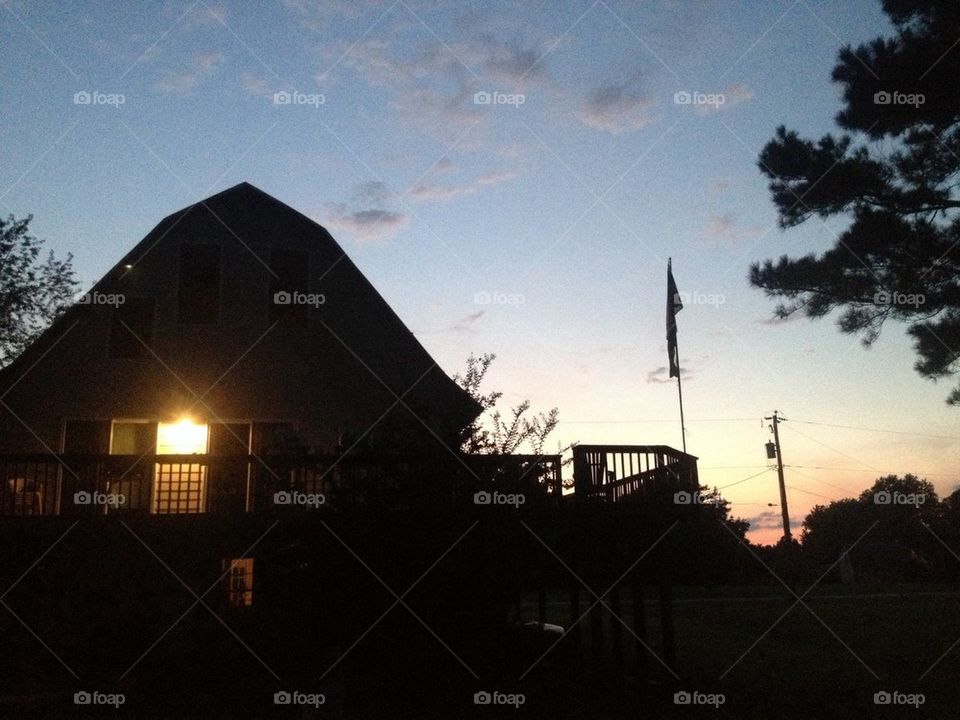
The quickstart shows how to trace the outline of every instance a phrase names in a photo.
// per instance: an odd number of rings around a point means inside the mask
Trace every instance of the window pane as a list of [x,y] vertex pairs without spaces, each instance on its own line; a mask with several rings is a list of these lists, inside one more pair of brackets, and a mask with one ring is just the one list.
[[310,306],[303,304],[277,302],[279,292],[291,298],[298,294],[306,295],[309,291],[309,254],[304,251],[285,249],[276,249],[271,252],[270,268],[274,274],[271,278],[269,299],[270,307],[270,323],[278,322],[282,326],[302,327],[306,325],[307,312]]
[[77,421],[68,421],[65,428],[64,447],[64,454],[105,454],[109,451],[110,433],[110,421],[101,421],[79,420]]
[[127,298],[123,304],[114,309],[109,344],[109,358],[143,358],[152,357],[148,348],[152,345],[152,335],[154,320],[154,300],[150,298]]
[[241,558],[239,559],[224,559],[222,563],[224,571],[227,572],[226,577],[228,600],[229,604],[235,607],[243,607],[252,605],[254,562],[253,558]]
[[219,319],[220,287],[220,247],[216,245],[192,244],[181,245],[180,252],[179,285],[178,290],[178,322],[194,324],[216,324]]
[[150,422],[125,422],[121,421],[113,423],[110,454],[117,455],[142,455],[154,451],[156,443],[157,424]]
[[202,454],[207,453],[208,426],[204,424],[195,424],[189,421],[183,421],[176,423],[160,423],[157,432],[157,454]]
[[209,443],[210,453],[216,455],[240,455],[245,456],[249,454],[249,447],[250,425],[246,423],[228,423],[224,424],[216,423],[210,425],[210,439]]

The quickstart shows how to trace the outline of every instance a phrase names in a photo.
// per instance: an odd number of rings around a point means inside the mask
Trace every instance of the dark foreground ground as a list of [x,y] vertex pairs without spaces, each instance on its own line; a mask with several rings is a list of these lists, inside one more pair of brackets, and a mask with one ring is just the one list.
[[[622,682],[578,671],[581,661],[562,641],[536,662],[554,639],[535,635],[522,641],[515,631],[498,638],[499,655],[481,661],[457,644],[456,628],[443,627],[436,635],[398,604],[372,632],[338,662],[347,646],[332,652],[319,667],[298,667],[295,656],[281,668],[265,663],[208,612],[197,609],[163,639],[142,672],[133,672],[119,684],[107,680],[129,665],[129,658],[118,659],[115,668],[104,668],[103,681],[87,678],[79,684],[8,611],[0,624],[6,652],[27,647],[26,638],[37,647],[25,659],[29,671],[0,686],[0,718],[17,717],[492,718],[837,718],[959,718],[960,710],[960,589],[945,586],[901,585],[896,586],[818,587],[800,603],[776,587],[678,589],[675,593],[676,660],[669,669],[651,654],[646,657],[652,672],[644,682],[629,676]],[[72,694],[82,690],[125,694],[120,707],[75,705]],[[547,620],[569,626],[572,621],[562,595],[548,596]],[[647,606],[650,648],[660,648],[658,606],[651,599]],[[274,704],[275,692],[302,692],[289,706]],[[538,609],[533,597],[525,597],[521,619],[532,619]],[[625,598],[619,616],[632,628],[633,608]],[[605,609],[602,620],[607,638],[618,621]],[[477,692],[499,693],[490,704],[475,704]],[[637,659],[629,642],[625,666],[634,667]]]

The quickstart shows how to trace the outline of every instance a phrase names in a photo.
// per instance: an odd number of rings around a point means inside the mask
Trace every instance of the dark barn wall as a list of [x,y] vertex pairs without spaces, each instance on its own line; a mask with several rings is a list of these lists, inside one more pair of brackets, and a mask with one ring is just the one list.
[[[298,420],[304,443],[325,452],[333,449],[342,430],[361,434],[425,373],[404,401],[445,440],[470,420],[477,410],[464,393],[446,376],[324,228],[246,183],[166,218],[95,286],[95,291],[156,299],[156,311],[152,347],[158,358],[120,359],[107,356],[113,308],[77,305],[2,375],[0,392],[16,383],[4,399],[13,412],[0,408],[0,452],[59,450],[64,419],[145,418],[170,421],[187,412],[197,420]],[[217,325],[181,324],[177,318],[179,254],[182,243],[217,244],[221,249],[220,317]],[[270,326],[270,251],[274,248],[302,250],[310,254],[309,292],[324,294],[326,303],[308,311],[307,327]],[[399,405],[381,426],[423,427]],[[205,397],[199,404],[189,390]]]

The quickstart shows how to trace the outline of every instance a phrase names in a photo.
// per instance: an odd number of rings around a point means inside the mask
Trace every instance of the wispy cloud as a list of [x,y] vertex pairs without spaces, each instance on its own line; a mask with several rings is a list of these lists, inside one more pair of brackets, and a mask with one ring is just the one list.
[[782,529],[782,518],[781,513],[777,510],[766,510],[752,517],[744,519],[750,524],[750,531],[776,529]]
[[212,76],[223,60],[223,55],[218,53],[201,53],[194,56],[186,68],[175,70],[171,69],[163,73],[154,85],[155,89],[164,92],[187,92],[195,88],[206,78]]
[[[673,382],[673,378],[669,376],[668,366],[660,366],[649,372],[648,371],[646,381],[648,383],[663,384]],[[692,379],[692,375],[683,367],[683,363],[681,361],[681,379]]]
[[589,91],[579,105],[576,115],[580,121],[592,128],[614,134],[621,134],[641,129],[653,121],[652,110],[655,102],[639,92],[635,78],[621,83],[615,83],[597,87]]
[[545,63],[536,61],[543,54],[539,47],[522,45],[486,36],[440,42],[434,38],[402,40],[390,35],[370,36],[355,44],[344,43],[324,48],[331,70],[323,66],[316,78],[321,86],[332,84],[344,73],[353,73],[370,87],[384,92],[389,111],[419,132],[447,141],[456,136],[460,149],[467,149],[483,140],[479,133],[466,135],[466,131],[476,126],[487,127],[498,114],[474,101],[476,92],[526,93],[549,82]]
[[228,16],[228,11],[226,5],[222,3],[204,2],[194,2],[190,0],[167,0],[161,8],[160,16],[164,21],[177,22],[177,29],[184,30],[190,30],[197,27],[225,22]]
[[725,112],[740,104],[747,102],[755,97],[754,92],[748,87],[742,83],[735,83],[720,91],[719,95],[723,97],[723,103],[696,104],[695,108],[695,112],[700,115],[707,115],[719,112]]
[[710,244],[725,243],[735,248],[743,241],[762,235],[763,229],[757,226],[740,226],[735,216],[729,212],[721,214],[709,214],[706,223],[697,235],[701,239],[706,241]]
[[482,174],[464,184],[440,184],[429,182],[422,182],[413,187],[409,193],[414,200],[421,201],[428,201],[445,200],[475,193],[485,187],[491,187],[513,179],[517,177],[517,173],[510,171],[497,171]]
[[242,85],[247,94],[258,97],[270,97],[274,95],[274,90],[266,78],[247,72],[243,72],[240,76]]
[[460,332],[473,332],[474,330],[473,325],[485,315],[486,311],[484,310],[480,310],[476,312],[466,315],[460,319],[449,328],[449,330]]
[[383,182],[375,181],[362,184],[355,188],[351,200],[346,203],[331,203],[326,206],[327,216],[325,222],[332,228],[344,230],[353,235],[358,242],[370,242],[387,239],[408,222],[407,214],[390,208],[392,193]]

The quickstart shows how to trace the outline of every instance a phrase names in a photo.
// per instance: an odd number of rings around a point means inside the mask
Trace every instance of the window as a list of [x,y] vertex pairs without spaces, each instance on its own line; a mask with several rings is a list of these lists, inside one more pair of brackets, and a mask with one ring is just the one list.
[[295,454],[303,449],[301,440],[295,429],[294,422],[256,422],[253,428],[253,444],[254,452],[266,455],[278,455]]
[[307,313],[311,306],[301,301],[297,303],[297,296],[305,296],[309,291],[309,254],[304,251],[288,249],[276,249],[271,252],[270,267],[272,272],[270,286],[270,323],[278,322],[281,326],[294,327],[306,327]]
[[[157,423],[147,420],[115,420],[109,425],[108,436],[109,455],[120,456],[105,464],[103,492],[116,496],[123,496],[123,502],[117,506],[107,505],[105,509],[107,513],[118,511],[144,511],[149,508],[154,468],[151,456],[155,453],[157,430]],[[70,444],[71,425],[68,424],[66,441]],[[78,436],[77,441],[81,440],[83,436]]]
[[71,420],[66,422],[64,436],[63,453],[73,455],[99,455],[108,453],[110,444],[111,430],[111,421],[83,420]]
[[249,462],[251,425],[247,423],[234,422],[232,423],[211,423],[209,431],[209,454],[216,457],[209,468],[208,512],[237,513],[247,511],[250,505],[251,479]]
[[127,421],[119,420],[113,422],[110,440],[110,455],[134,455],[138,456],[153,453],[156,445],[157,433],[157,424],[150,421]]
[[230,605],[234,607],[246,607],[252,605],[253,591],[253,578],[254,558],[241,558],[239,559],[224,559],[222,564],[227,587],[227,598]]
[[154,300],[150,298],[133,298],[127,297],[124,303],[114,308],[109,341],[109,358],[143,358],[152,357],[149,349],[152,344],[152,338],[154,319]]
[[[158,458],[152,507],[154,513],[200,513],[206,510],[207,468],[205,464],[189,462],[161,462]],[[207,453],[208,437],[208,425],[196,424],[187,419],[176,423],[160,423],[157,427],[156,443],[158,456],[203,454]]]
[[208,428],[207,424],[196,424],[188,420],[183,420],[176,423],[159,423],[157,430],[157,455],[181,455],[206,453],[207,446]]
[[[2,513],[12,515],[37,515],[44,514],[44,483],[32,477],[12,477],[6,479],[4,488],[2,508]],[[51,489],[55,491],[55,484]]]
[[180,256],[178,298],[178,323],[210,325],[219,323],[220,289],[220,247],[215,245],[184,243],[180,249]]

